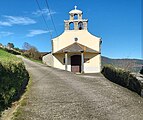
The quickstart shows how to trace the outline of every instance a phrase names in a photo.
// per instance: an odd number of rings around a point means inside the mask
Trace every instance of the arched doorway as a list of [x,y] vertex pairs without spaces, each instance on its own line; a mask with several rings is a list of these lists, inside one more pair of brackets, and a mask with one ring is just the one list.
[[71,72],[75,72],[73,73],[77,72],[81,72],[81,55],[75,55],[71,56]]

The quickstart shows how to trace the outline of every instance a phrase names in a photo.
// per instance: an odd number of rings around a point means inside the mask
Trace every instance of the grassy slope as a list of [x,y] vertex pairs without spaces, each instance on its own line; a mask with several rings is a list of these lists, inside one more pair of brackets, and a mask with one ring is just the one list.
[[17,63],[21,62],[21,59],[17,58],[16,56],[4,51],[0,49],[0,63],[3,65],[7,65],[9,63]]
[[0,113],[6,108],[11,105],[12,102],[16,100],[16,99],[20,97],[20,96],[24,90],[24,89],[27,84],[29,77],[28,73],[25,68],[23,61],[19,58],[16,57],[16,56],[5,51],[0,49]]

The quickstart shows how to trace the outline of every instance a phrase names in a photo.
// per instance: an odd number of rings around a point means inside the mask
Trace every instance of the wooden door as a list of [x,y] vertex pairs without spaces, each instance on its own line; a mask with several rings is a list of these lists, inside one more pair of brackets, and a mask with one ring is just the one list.
[[72,56],[71,57],[71,71],[75,73],[77,72],[81,72],[81,55],[74,55]]

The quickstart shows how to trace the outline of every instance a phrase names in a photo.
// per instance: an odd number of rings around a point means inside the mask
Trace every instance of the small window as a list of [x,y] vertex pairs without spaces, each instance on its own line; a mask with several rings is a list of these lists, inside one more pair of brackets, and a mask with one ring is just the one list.
[[78,40],[78,38],[74,38],[75,42],[79,41]]

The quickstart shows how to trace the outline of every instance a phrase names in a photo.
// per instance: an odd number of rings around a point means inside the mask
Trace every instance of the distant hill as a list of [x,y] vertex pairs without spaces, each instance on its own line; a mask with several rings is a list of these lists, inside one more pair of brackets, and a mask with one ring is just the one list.
[[107,64],[111,64],[117,67],[124,68],[122,69],[128,70],[132,72],[139,72],[141,69],[143,65],[143,60],[139,59],[113,59],[106,57],[102,56],[101,60],[102,58],[102,66],[106,65]]

